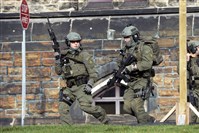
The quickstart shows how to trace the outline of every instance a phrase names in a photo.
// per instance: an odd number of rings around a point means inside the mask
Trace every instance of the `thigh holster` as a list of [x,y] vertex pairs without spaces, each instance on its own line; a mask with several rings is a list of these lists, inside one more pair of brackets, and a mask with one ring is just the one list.
[[63,95],[63,90],[61,89],[59,93],[59,100],[60,102],[64,102],[68,104],[70,107],[72,105],[73,101],[72,99],[64,94]]

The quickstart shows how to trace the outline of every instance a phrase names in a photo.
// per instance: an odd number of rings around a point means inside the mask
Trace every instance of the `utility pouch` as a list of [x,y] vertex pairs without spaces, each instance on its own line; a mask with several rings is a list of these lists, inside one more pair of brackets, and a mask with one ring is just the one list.
[[72,72],[71,68],[69,64],[64,64],[64,66],[62,68],[64,75],[64,79],[65,79],[69,78],[73,76],[72,73]]
[[135,90],[134,91],[134,98],[143,97],[142,94],[143,96],[143,89],[137,89]]

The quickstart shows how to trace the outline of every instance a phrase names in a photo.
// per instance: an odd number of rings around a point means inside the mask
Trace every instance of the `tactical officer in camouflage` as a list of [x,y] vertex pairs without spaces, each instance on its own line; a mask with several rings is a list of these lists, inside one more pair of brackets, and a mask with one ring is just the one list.
[[153,52],[150,46],[144,45],[143,46],[142,50],[139,49],[139,45],[141,45],[142,41],[141,42],[140,35],[138,30],[135,26],[129,25],[124,28],[122,32],[122,37],[123,35],[125,45],[123,49],[122,48],[123,54],[121,54],[122,59],[120,60],[124,60],[129,54],[133,55],[136,59],[137,61],[134,63],[126,67],[124,72],[126,76],[128,76],[130,80],[128,81],[127,82],[127,86],[128,86],[124,93],[123,100],[124,98],[124,104],[123,108],[127,113],[136,117],[138,122],[138,123],[142,124],[147,123],[153,123],[155,119],[146,112],[145,113],[144,104],[144,100],[148,98],[149,98],[150,92],[147,92],[147,84],[148,86],[151,79],[151,74],[153,59]]
[[67,87],[63,87],[60,91],[59,103],[59,107],[60,119],[61,119],[63,124],[69,124],[69,125],[73,124],[72,119],[69,112],[70,107],[75,100],[77,100],[79,104],[81,109],[85,112],[92,115],[102,123],[104,124],[108,124],[109,120],[104,109],[99,106],[94,106],[92,105],[92,101],[91,90],[93,85],[96,80],[98,75],[91,55],[83,50],[80,43],[81,39],[81,37],[78,33],[74,32],[70,32],[67,36],[68,44],[68,49],[64,50],[61,51],[62,61],[57,60],[56,63],[55,70],[57,74],[62,76],[62,78],[66,81]]
[[[193,81],[188,84],[188,89],[189,93],[190,94],[190,91],[193,95],[193,100],[189,102],[193,103],[191,102],[193,102],[196,109],[199,111],[199,41],[191,41],[189,42],[188,43],[188,50],[187,57],[188,65],[187,69],[188,67],[188,71],[189,75],[191,72],[191,77],[189,76]],[[192,111],[191,113],[191,117],[190,122],[193,123],[199,123],[199,119]],[[189,97],[191,96],[189,94]]]

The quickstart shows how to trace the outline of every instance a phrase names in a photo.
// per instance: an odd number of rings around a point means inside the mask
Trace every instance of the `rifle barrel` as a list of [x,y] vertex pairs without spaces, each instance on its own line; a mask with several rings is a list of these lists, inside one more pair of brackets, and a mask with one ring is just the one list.
[[48,24],[50,32],[52,32],[53,31],[51,25],[49,18],[47,17]]

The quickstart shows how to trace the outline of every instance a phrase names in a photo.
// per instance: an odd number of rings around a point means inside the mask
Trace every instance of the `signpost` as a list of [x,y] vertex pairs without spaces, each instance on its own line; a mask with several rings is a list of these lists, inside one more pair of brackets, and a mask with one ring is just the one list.
[[26,1],[27,0],[22,0],[22,2],[20,8],[20,18],[23,29],[26,30],[28,28],[30,16],[29,15],[29,10],[28,5]]
[[20,17],[21,23],[23,30],[23,35],[22,50],[22,109],[21,124],[23,127],[24,123],[25,116],[26,100],[26,57],[25,59],[26,54],[25,39],[25,30],[27,30],[29,23],[30,16],[29,15],[29,10],[28,5],[26,1],[27,0],[22,0],[22,2],[20,8]]

